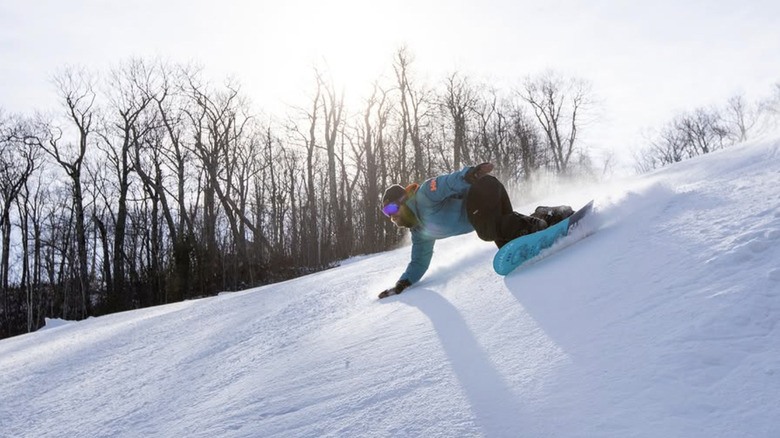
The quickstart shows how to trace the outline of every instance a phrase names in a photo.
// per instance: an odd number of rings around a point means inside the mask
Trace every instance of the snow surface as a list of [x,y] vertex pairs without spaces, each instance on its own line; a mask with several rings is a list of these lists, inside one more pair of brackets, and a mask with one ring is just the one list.
[[580,188],[540,200],[540,204],[569,203],[576,208],[596,197],[591,236],[566,243],[568,247],[502,278],[492,272],[493,245],[470,235],[438,241],[432,267],[420,283],[397,297],[377,301],[376,294],[394,283],[408,260],[409,248],[353,259],[335,269],[263,288],[74,322],[51,321],[51,329],[0,341],[0,437],[270,437],[378,436],[451,437],[780,437],[780,185],[780,141],[773,139],[743,145],[675,165],[653,174],[598,187]]

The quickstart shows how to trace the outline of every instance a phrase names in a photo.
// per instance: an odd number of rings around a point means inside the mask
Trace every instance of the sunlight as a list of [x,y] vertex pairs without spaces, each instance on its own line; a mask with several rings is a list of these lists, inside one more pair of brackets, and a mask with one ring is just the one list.
[[405,21],[396,14],[397,8],[387,9],[381,4],[370,2],[348,1],[335,4],[295,0],[271,6],[254,4],[249,13],[245,7],[239,23],[233,23],[228,32],[239,33],[241,41],[251,41],[248,47],[234,46],[236,54],[223,53],[249,90],[253,98],[264,106],[300,104],[310,98],[315,86],[314,69],[321,71],[326,79],[331,79],[337,90],[344,90],[346,102],[359,103],[370,93],[373,82],[383,76],[392,77],[393,53],[406,42],[390,36],[402,34],[414,37],[414,33],[391,31],[391,27],[397,29]]

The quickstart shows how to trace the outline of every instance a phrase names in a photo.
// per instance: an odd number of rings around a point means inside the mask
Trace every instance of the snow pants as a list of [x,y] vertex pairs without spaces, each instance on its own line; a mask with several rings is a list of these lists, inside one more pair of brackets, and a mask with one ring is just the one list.
[[548,226],[545,220],[532,216],[527,216],[513,211],[511,202],[503,184],[491,175],[486,175],[476,181],[471,187],[467,195],[465,204],[469,220],[480,238],[486,241],[493,241],[500,248],[505,244],[518,237],[538,231]]

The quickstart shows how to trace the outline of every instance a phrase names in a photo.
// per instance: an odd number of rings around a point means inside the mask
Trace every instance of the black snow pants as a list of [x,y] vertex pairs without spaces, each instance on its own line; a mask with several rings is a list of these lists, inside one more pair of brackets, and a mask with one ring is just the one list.
[[513,211],[511,202],[503,184],[491,175],[486,175],[476,181],[471,187],[467,195],[465,204],[469,220],[481,239],[487,241],[493,241],[500,248],[505,244],[518,237],[538,231],[547,227],[545,220],[536,217],[524,215]]

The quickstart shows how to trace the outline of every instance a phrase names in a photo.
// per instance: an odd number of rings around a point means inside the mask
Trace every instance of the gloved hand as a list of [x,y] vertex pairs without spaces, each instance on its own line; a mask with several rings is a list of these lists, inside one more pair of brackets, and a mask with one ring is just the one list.
[[482,177],[486,175],[492,171],[495,166],[491,163],[486,162],[473,167],[466,172],[465,179],[467,183],[472,184]]
[[405,289],[411,285],[411,284],[408,280],[404,279],[405,280],[399,280],[394,287],[387,289],[379,294],[379,299],[385,298],[394,295],[400,294]]

